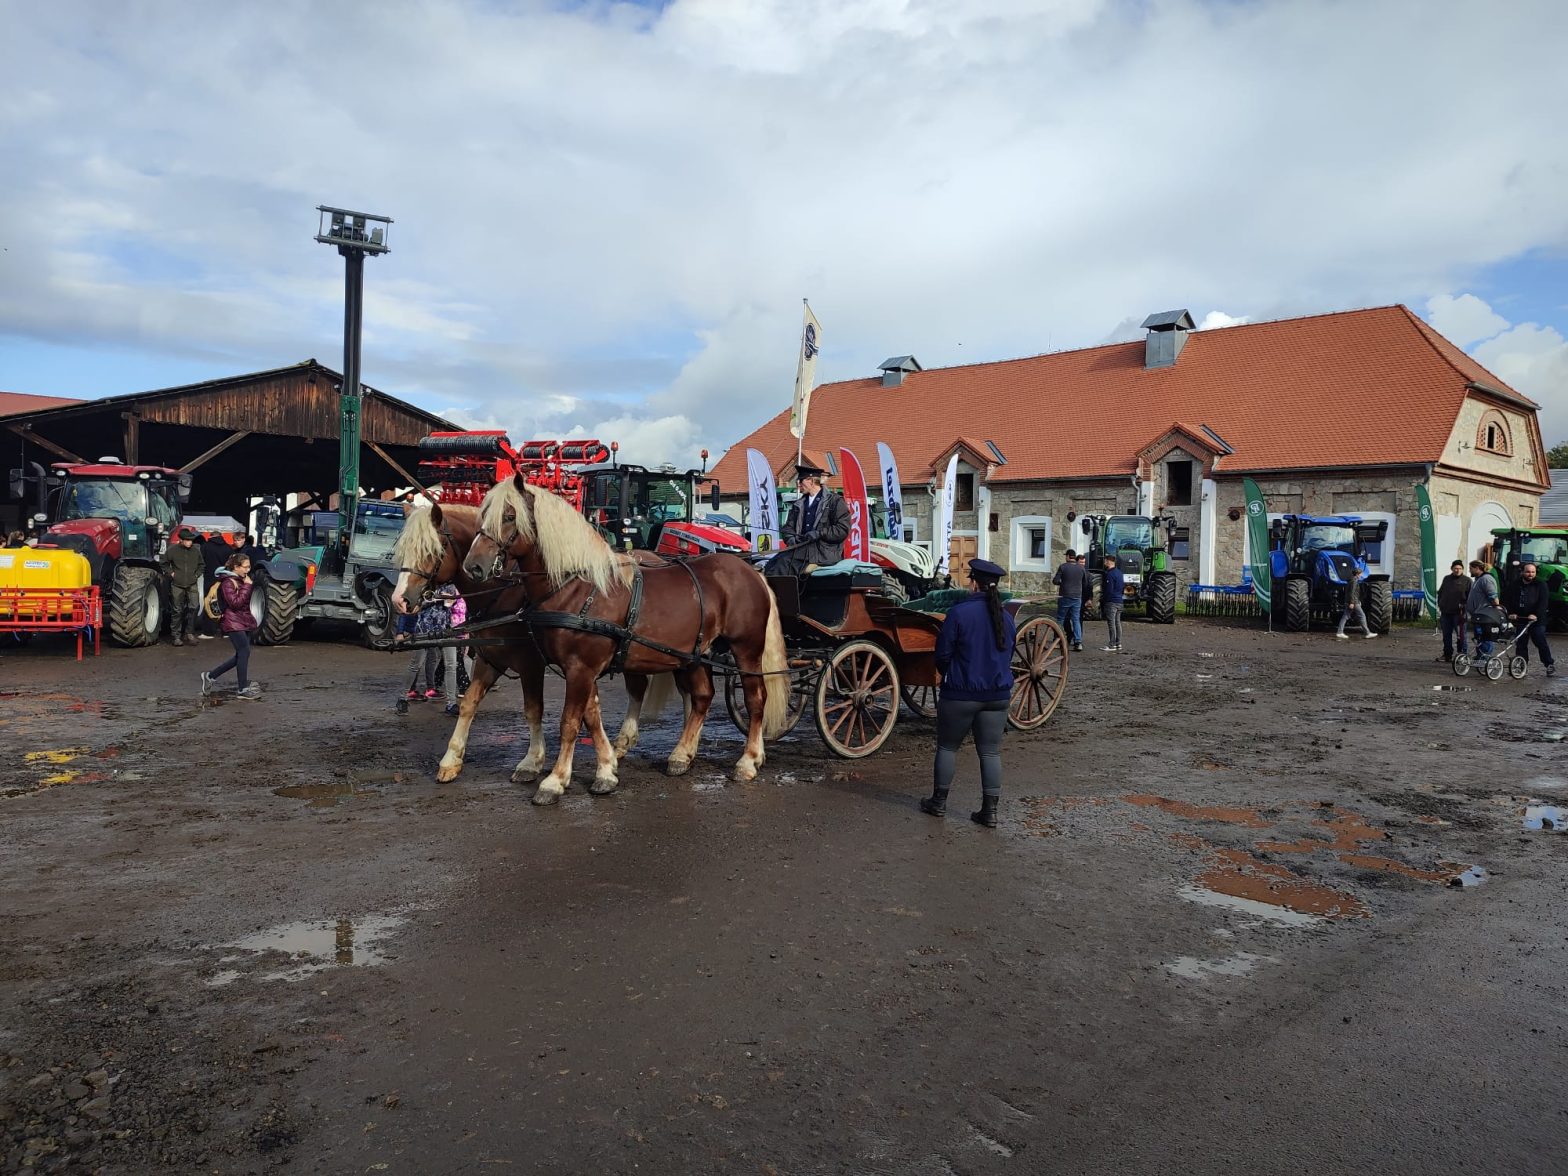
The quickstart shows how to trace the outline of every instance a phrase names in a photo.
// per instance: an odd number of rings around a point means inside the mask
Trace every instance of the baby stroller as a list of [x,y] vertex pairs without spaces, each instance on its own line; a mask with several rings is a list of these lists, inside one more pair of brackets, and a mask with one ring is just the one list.
[[[1473,615],[1471,627],[1472,653],[1456,653],[1451,665],[1455,676],[1467,676],[1473,667],[1494,682],[1502,678],[1505,668],[1511,679],[1521,679],[1525,676],[1528,664],[1525,657],[1519,653],[1519,645],[1528,631],[1515,625],[1500,608],[1486,608]],[[1481,643],[1490,643],[1493,651],[1488,655],[1481,655]]]

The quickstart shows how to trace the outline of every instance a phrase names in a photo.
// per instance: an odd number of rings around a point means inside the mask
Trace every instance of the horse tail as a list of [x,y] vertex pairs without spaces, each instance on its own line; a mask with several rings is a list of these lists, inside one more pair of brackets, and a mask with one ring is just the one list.
[[650,723],[656,720],[676,693],[676,686],[673,673],[666,672],[650,675],[639,717],[639,723]]
[[762,662],[766,692],[761,736],[767,741],[776,738],[786,730],[792,685],[788,670],[788,662],[783,631],[779,616],[777,600],[771,588],[765,588],[768,598],[769,608]]

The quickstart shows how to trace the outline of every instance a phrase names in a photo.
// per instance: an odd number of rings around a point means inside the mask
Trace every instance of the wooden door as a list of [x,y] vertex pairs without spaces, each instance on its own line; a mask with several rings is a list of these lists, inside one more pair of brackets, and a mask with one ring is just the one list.
[[966,536],[955,534],[950,539],[949,572],[955,583],[964,583],[968,575],[968,562],[978,556],[978,536]]

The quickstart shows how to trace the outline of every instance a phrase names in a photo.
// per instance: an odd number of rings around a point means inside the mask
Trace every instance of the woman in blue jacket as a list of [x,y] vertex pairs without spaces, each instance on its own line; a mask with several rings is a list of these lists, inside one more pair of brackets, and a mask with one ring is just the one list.
[[1000,753],[1013,681],[1012,656],[1015,637],[1015,622],[1004,610],[997,585],[1005,570],[991,561],[975,558],[968,566],[975,591],[948,611],[938,637],[935,658],[942,675],[937,717],[937,748],[932,796],[919,802],[923,811],[934,816],[945,816],[947,796],[956,765],[956,755],[968,734],[973,734],[981,766],[982,806],[970,818],[978,824],[995,828],[1002,773]]

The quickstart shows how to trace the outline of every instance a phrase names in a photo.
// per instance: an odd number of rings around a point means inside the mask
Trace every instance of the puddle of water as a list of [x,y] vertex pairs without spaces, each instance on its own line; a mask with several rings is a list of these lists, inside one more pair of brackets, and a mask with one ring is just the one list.
[[1365,904],[1354,896],[1300,876],[1282,866],[1264,862],[1245,851],[1216,847],[1210,860],[1213,864],[1196,878],[1200,887],[1217,894],[1282,908],[1298,914],[1326,918],[1369,918],[1371,913]]
[[1191,956],[1181,957],[1164,965],[1167,970],[1186,979],[1202,980],[1209,976],[1242,976],[1252,972],[1260,962],[1278,962],[1276,957],[1247,952],[1239,952],[1233,956],[1217,960],[1206,960]]
[[274,795],[287,798],[308,800],[312,808],[330,808],[342,801],[362,796],[374,796],[380,794],[374,789],[358,787],[353,781],[334,781],[326,783],[284,786],[272,790]]
[[[407,920],[401,915],[364,916],[363,918],[291,922],[263,930],[218,947],[250,953],[280,952],[294,958],[294,966],[259,974],[259,980],[293,982],[334,967],[376,966],[386,963],[388,958],[379,945]],[[244,973],[232,968],[218,973],[207,982],[211,987],[231,983]],[[220,963],[231,964],[247,959],[245,955],[229,954],[220,958]]]
[[1453,869],[1425,870],[1383,857],[1350,853],[1342,853],[1337,856],[1339,861],[1359,868],[1384,872],[1395,873],[1422,881],[1441,882],[1451,879],[1453,875]]
[[1258,920],[1286,926],[1314,926],[1323,922],[1323,918],[1269,903],[1214,891],[1201,886],[1188,884],[1178,889],[1178,896],[1187,901],[1207,906],[1220,908]]
[[[1122,797],[1125,802],[1144,807],[1152,807],[1175,816],[1196,820],[1211,820],[1257,828],[1268,828],[1268,823],[1254,810],[1240,807],[1220,806],[1200,806],[1150,794],[1134,794]],[[1207,766],[1225,767],[1210,760]]]
[[1450,879],[1449,883],[1450,887],[1462,887],[1467,888],[1482,885],[1488,880],[1489,874],[1483,867],[1473,866]]
[[1527,830],[1539,830],[1561,832],[1568,832],[1568,808],[1550,805],[1527,805],[1524,815],[1523,828]]

